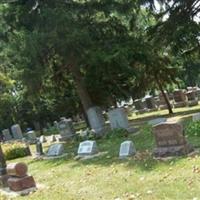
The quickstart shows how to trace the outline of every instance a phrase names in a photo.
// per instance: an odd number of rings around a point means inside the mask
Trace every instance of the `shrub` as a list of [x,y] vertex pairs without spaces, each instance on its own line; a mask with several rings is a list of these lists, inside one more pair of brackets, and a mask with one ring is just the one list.
[[16,143],[12,143],[2,144],[2,147],[5,157],[6,160],[10,160],[18,158],[27,156],[28,154],[27,148],[24,144],[19,142],[14,142]]
[[194,121],[196,122],[192,122],[188,123],[185,130],[187,135],[194,136],[200,136],[200,121]]
[[124,137],[128,136],[128,131],[124,129],[115,129],[113,130],[112,130],[108,132],[107,133],[105,137],[107,139],[118,137]]

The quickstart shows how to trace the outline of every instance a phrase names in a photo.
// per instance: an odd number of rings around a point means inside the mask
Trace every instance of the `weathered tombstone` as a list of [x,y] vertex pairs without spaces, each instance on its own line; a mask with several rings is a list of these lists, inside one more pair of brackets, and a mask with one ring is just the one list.
[[82,142],[79,144],[78,153],[79,156],[84,156],[93,155],[97,153],[98,153],[97,144],[96,146],[96,141],[93,141],[87,140],[83,142]]
[[51,135],[50,138],[50,142],[55,142],[56,140],[56,139],[55,135]]
[[37,139],[36,146],[36,155],[39,156],[43,155],[43,150],[42,143],[38,140]]
[[146,105],[150,112],[151,111],[156,111],[157,109],[156,103],[154,97],[152,96],[146,96],[145,99]]
[[137,115],[137,113],[141,114],[147,112],[148,110],[145,103],[142,99],[135,99],[137,100],[133,100],[135,101],[133,102],[135,107],[136,113]]
[[185,107],[187,105],[187,101],[185,93],[184,94],[183,90],[176,90],[173,92],[174,100],[174,107],[176,108]]
[[136,152],[136,150],[132,141],[123,141],[125,142],[121,143],[119,155],[120,158],[123,158],[134,155]]
[[192,120],[195,121],[200,121],[200,113],[195,113],[194,115],[193,113]]
[[43,143],[47,142],[46,137],[43,135],[41,135],[39,140],[40,140],[41,143]]
[[9,129],[5,129],[1,131],[3,132],[2,133],[4,137],[5,141],[8,141],[13,139],[10,133]]
[[31,143],[35,143],[37,139],[37,137],[35,131],[31,130],[32,131],[28,131],[26,135],[27,135],[28,142],[29,140]]
[[63,154],[64,152],[64,145],[59,143],[55,144],[52,144],[49,148],[47,152],[47,156],[59,156]]
[[157,157],[173,156],[180,155],[184,155],[190,153],[193,149],[187,142],[185,137],[184,136],[183,127],[181,124],[172,122],[164,122],[166,123],[161,123],[153,127],[153,132],[155,136],[156,143],[156,147],[154,151],[154,155]]
[[167,121],[167,119],[165,118],[155,118],[157,119],[153,119],[149,121],[148,122],[149,125],[153,125],[153,126]]
[[193,91],[194,92],[197,99],[198,100],[200,100],[200,88],[198,87],[187,87],[188,92],[189,91]]
[[[160,93],[159,96],[159,108],[162,109],[160,110],[167,109],[167,105],[164,97],[162,93]],[[164,92],[169,102],[170,102],[169,96],[167,92],[166,91]]]
[[96,106],[97,107],[92,107],[87,110],[87,115],[89,122],[89,123],[91,127],[95,132],[97,136],[100,136],[104,134],[105,130],[105,122],[102,112],[100,108]]
[[12,126],[11,127],[12,134],[14,138],[15,139],[22,139],[23,137],[22,131],[19,125],[20,124],[16,124]]
[[130,130],[128,119],[127,114],[123,108],[115,108],[117,109],[110,110],[108,113],[110,124],[112,129],[126,129],[127,131],[131,131],[131,128]]
[[198,97],[197,99],[196,95],[194,91],[188,91],[187,93],[186,91],[186,95],[188,100],[188,106],[194,106],[198,105]]
[[73,123],[71,119],[67,119],[64,117],[62,117],[61,120],[58,125],[59,129],[60,135],[59,141],[66,141],[70,139],[75,135],[75,131],[73,127]]

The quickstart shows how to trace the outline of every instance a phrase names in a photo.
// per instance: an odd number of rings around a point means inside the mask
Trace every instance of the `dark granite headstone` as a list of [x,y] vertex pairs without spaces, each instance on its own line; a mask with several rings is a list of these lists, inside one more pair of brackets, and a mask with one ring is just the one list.
[[38,140],[36,143],[36,155],[39,156],[43,155],[43,150],[42,143]]
[[174,106],[175,108],[184,107],[187,105],[187,99],[185,94],[183,90],[176,90],[173,92],[174,100]]

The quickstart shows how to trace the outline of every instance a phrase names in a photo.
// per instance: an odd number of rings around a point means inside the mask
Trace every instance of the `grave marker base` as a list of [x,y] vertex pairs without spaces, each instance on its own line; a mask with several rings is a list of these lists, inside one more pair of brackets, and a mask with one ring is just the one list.
[[184,144],[186,145],[173,146],[163,147],[159,147],[155,148],[153,153],[155,157],[160,157],[177,156],[186,155],[190,153],[194,150],[192,146],[189,144]]
[[32,176],[26,176],[21,178],[15,177],[10,177],[8,180],[8,185],[10,189],[10,190],[15,191],[21,191],[29,188],[36,187],[36,185],[34,180]]
[[188,101],[188,106],[194,106],[198,105],[198,101],[196,100],[192,100],[194,101]]
[[175,104],[174,102],[174,107],[177,108],[186,107],[187,105],[187,103],[185,102],[176,102]]

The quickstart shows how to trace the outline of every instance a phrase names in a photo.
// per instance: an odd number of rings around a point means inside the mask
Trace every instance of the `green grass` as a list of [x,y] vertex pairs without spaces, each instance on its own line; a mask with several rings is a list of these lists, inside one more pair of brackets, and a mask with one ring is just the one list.
[[[96,141],[101,152],[107,152],[100,157],[89,160],[81,161],[74,160],[78,146],[78,142],[66,143],[66,149],[70,155],[67,158],[54,160],[43,160],[37,161],[29,157],[13,160],[12,162],[22,161],[28,164],[29,168],[29,174],[33,175],[38,185],[41,186],[36,192],[24,197],[17,197],[16,200],[64,200],[112,200],[116,199],[121,200],[142,199],[140,200],[188,200],[199,199],[200,195],[200,156],[190,157],[185,156],[166,161],[160,161],[153,159],[151,153],[155,145],[153,136],[150,127],[146,125],[142,125],[139,135],[120,136],[116,135]],[[132,140],[135,144],[137,151],[136,156],[125,160],[120,160],[118,157],[120,143],[128,139]],[[189,141],[196,146],[200,146],[200,137],[196,136],[187,136]],[[180,110],[181,117],[191,115],[190,111]],[[176,112],[175,117],[181,118]],[[4,196],[0,197],[0,199],[6,199]],[[36,149],[32,146],[32,152]],[[145,117],[143,115],[142,121]]]

